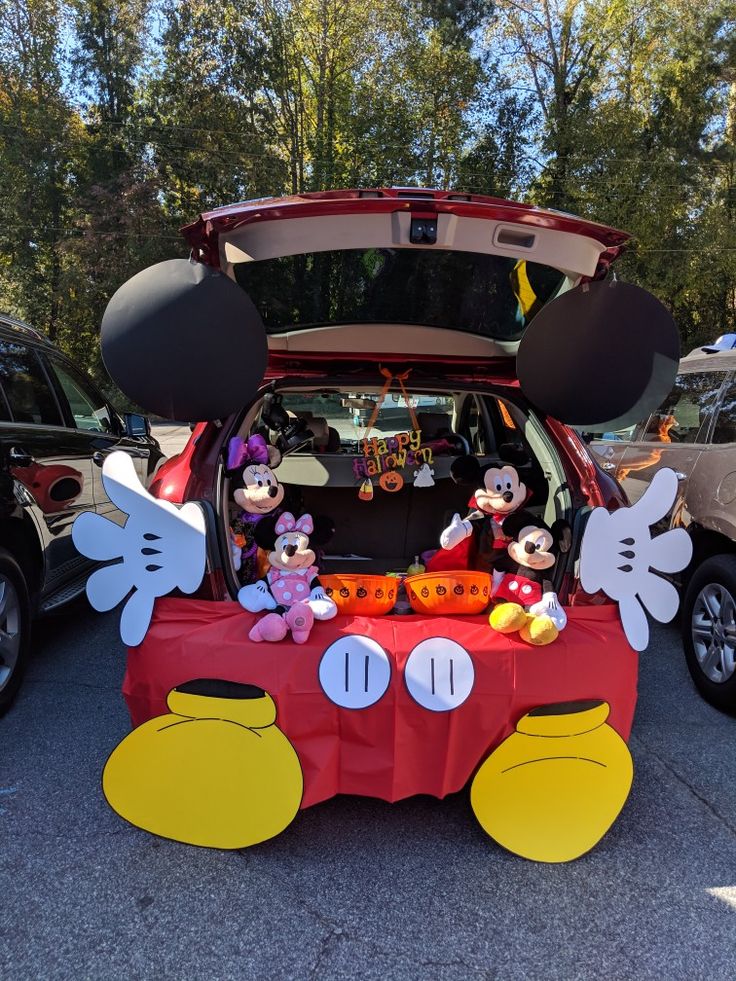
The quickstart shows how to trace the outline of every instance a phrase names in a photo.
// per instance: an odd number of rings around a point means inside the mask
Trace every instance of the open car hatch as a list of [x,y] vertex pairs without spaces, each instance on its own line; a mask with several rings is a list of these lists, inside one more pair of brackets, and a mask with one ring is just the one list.
[[299,356],[341,355],[420,358],[438,362],[457,359],[478,363],[514,356],[525,329],[545,303],[583,281],[602,277],[629,237],[623,232],[564,214],[486,197],[413,189],[335,191],[247,202],[205,214],[183,230],[198,260],[221,270],[243,287],[256,306],[266,328],[272,362]]

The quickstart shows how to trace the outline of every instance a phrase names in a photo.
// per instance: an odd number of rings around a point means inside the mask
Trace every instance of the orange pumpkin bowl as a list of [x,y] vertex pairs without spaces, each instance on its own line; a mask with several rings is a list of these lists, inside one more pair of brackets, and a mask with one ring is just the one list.
[[418,574],[405,579],[404,584],[411,607],[417,613],[435,615],[450,615],[455,614],[476,615],[482,613],[490,603],[491,585],[490,574],[473,571],[444,571],[442,572]]
[[397,594],[398,582],[396,578],[382,575],[342,574],[331,574],[329,575],[320,575],[319,579],[327,595],[335,602],[339,614],[366,616],[379,616],[388,613],[394,606]]

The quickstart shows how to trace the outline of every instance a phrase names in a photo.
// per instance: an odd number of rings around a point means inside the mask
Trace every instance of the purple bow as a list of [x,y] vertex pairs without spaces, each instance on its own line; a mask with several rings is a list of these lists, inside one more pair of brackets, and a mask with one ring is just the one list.
[[262,435],[257,434],[244,441],[241,437],[233,437],[230,441],[228,447],[227,468],[231,470],[245,465],[249,463],[269,464],[268,444]]

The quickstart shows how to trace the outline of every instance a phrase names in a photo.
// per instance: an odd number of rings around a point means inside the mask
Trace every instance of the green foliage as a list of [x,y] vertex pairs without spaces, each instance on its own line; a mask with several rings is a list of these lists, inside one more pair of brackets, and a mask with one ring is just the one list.
[[618,273],[655,291],[675,312],[686,348],[736,327],[736,13],[733,0],[667,0],[380,0],[114,0],[0,0],[0,307],[42,328],[80,363],[104,380],[98,347],[99,322],[109,297],[126,278],[157,260],[187,253],[178,228],[204,211],[235,200],[343,186],[426,185],[531,200],[628,229],[635,240]]

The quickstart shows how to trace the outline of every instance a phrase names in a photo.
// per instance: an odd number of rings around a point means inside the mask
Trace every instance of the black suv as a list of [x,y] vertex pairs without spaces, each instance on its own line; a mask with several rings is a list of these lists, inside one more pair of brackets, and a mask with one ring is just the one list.
[[58,608],[81,594],[92,564],[73,547],[71,532],[73,521],[80,512],[90,510],[123,518],[107,498],[100,478],[104,456],[116,449],[126,450],[134,460],[142,481],[148,484],[164,458],[145,417],[129,414],[122,419],[86,375],[82,374],[37,331],[9,317],[0,315],[0,714],[8,708],[18,688],[29,651],[31,618]]

